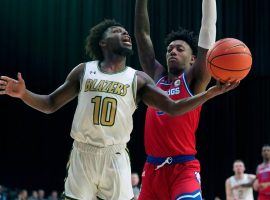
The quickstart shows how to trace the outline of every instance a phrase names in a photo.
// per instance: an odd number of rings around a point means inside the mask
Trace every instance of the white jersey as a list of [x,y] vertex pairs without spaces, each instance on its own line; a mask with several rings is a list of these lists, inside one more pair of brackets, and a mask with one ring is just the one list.
[[[253,191],[252,186],[250,187],[240,187],[236,189],[232,189],[234,190],[232,191],[234,199],[239,200],[254,200],[253,193]],[[241,179],[236,179],[235,176],[231,176],[229,180],[230,182],[231,187],[233,187],[242,184],[246,184],[250,183],[251,179],[250,181],[248,174],[244,174],[243,178]]]
[[137,87],[136,70],[129,67],[126,67],[124,71],[112,74],[101,72],[98,65],[98,61],[86,62],[83,80],[81,82],[81,88],[78,97],[78,103],[74,117],[71,132],[71,137],[77,141],[99,147],[104,147],[117,144],[126,144],[130,139],[130,134],[133,128],[133,121],[132,116],[136,108],[136,93]]

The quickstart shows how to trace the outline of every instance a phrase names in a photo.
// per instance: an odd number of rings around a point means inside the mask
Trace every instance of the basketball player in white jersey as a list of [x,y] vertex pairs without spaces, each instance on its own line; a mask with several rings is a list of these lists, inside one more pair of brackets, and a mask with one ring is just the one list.
[[49,95],[39,95],[27,90],[22,75],[18,72],[18,80],[5,76],[1,76],[0,81],[0,94],[6,94],[10,96],[20,98],[22,101],[35,109],[48,114],[54,112],[73,99],[78,96],[78,103],[73,122],[71,132],[71,136],[74,140],[73,148],[71,154],[69,163],[68,174],[65,183],[65,199],[93,200],[95,199],[114,200],[128,200],[133,198],[133,193],[131,183],[131,173],[129,157],[126,151],[126,144],[130,139],[130,134],[133,128],[132,115],[137,107],[137,103],[141,100],[146,104],[157,108],[172,115],[184,113],[195,108],[213,97],[228,91],[236,87],[240,83],[227,83],[222,85],[218,84],[212,87],[205,92],[199,94],[193,97],[177,101],[171,100],[166,93],[157,88],[151,78],[143,72],[135,70],[126,66],[126,57],[132,53],[132,44],[131,39],[127,31],[118,23],[112,20],[105,20],[91,29],[86,43],[86,49],[89,54],[95,61],[80,64],[73,69],[67,77],[64,83]]
[[234,160],[233,167],[234,175],[230,177],[226,180],[225,186],[226,190],[226,199],[229,200],[254,200],[253,194],[253,190],[252,185],[256,178],[256,176],[252,174],[248,174],[244,173],[245,169],[244,163],[240,160],[236,160],[235,162]]

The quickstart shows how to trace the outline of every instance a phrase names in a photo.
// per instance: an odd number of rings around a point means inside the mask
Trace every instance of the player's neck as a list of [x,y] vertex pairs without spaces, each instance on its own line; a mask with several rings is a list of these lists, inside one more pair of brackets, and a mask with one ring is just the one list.
[[244,177],[244,173],[240,174],[235,174],[235,178],[238,179],[243,179]]
[[103,60],[104,61],[99,62],[99,66],[101,71],[103,71],[107,73],[114,73],[122,71],[126,68],[126,58],[124,57],[108,57]]
[[183,72],[174,73],[168,72],[168,80],[171,82],[173,82],[179,78],[179,77]]
[[265,158],[263,163],[266,164],[270,164],[270,160],[266,159]]

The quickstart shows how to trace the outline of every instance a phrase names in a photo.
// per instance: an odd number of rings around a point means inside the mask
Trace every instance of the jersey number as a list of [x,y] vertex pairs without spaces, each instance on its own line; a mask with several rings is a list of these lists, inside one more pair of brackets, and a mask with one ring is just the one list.
[[106,97],[102,99],[102,97],[101,96],[97,96],[91,99],[91,103],[94,103],[93,122],[96,125],[108,126],[112,126],[114,125],[117,107],[117,100],[113,98]]

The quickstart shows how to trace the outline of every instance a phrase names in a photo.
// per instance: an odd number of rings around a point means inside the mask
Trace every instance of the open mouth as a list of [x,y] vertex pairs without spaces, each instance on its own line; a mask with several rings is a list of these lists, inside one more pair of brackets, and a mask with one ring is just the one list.
[[132,46],[131,40],[130,36],[124,36],[122,40],[123,44],[127,45],[128,46]]

